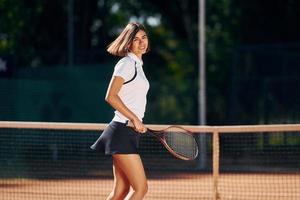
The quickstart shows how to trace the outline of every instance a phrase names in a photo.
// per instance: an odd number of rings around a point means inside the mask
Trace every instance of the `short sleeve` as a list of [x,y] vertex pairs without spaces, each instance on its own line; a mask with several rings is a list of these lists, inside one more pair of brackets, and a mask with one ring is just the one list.
[[131,61],[125,58],[123,58],[117,63],[114,69],[113,77],[114,76],[119,76],[123,78],[125,82],[129,80],[133,77],[135,72],[134,65]]

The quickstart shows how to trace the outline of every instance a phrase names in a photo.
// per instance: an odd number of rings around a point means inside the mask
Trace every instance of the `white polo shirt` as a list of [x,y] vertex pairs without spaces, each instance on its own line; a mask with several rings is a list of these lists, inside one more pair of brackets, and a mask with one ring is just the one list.
[[[113,76],[119,76],[124,79],[124,83],[130,80],[134,77],[135,71],[135,66],[136,68],[137,74],[135,78],[130,82],[122,86],[118,94],[123,103],[142,121],[145,112],[147,100],[146,99],[147,93],[149,89],[149,83],[145,75],[142,67],[143,61],[136,56],[136,55],[132,53],[128,53],[128,55],[122,58],[115,66]],[[113,120],[124,123],[129,119],[116,110]]]

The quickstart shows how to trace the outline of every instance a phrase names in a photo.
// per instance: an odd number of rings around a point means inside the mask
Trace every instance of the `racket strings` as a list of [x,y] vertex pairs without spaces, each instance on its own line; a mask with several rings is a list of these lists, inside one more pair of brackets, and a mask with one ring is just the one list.
[[180,132],[176,131],[177,132],[171,131],[165,135],[165,138],[166,142],[171,149],[176,153],[187,158],[192,158],[190,159],[197,157],[198,153],[198,146],[194,137],[184,132]]

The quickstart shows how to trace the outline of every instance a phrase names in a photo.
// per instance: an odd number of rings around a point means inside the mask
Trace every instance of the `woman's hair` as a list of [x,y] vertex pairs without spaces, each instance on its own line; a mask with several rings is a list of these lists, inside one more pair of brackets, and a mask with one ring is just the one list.
[[[129,51],[128,47],[129,48],[130,47],[137,32],[141,30],[145,32],[147,34],[145,27],[141,24],[136,22],[131,22],[127,24],[127,25],[117,38],[109,45],[108,46],[107,51],[113,55],[124,57],[122,56],[126,56]],[[149,43],[146,51],[147,53],[150,49]]]

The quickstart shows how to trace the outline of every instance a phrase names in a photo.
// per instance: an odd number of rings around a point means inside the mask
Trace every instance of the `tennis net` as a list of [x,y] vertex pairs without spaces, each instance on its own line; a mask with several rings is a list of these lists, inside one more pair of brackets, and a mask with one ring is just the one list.
[[[148,178],[149,190],[145,200],[164,199],[262,199],[300,199],[300,125],[259,125],[255,126],[182,126],[195,133],[195,137],[202,140],[199,159],[194,161],[182,161],[172,157],[154,137],[146,135],[141,138],[140,151]],[[112,187],[113,181],[111,166],[111,158],[104,156],[92,151],[89,147],[98,137],[108,124],[67,123],[18,122],[0,122],[0,199],[9,200],[28,199],[32,200],[39,199],[84,199],[88,200],[99,199],[105,199]],[[149,128],[159,130],[168,127],[168,125],[148,125]]]

